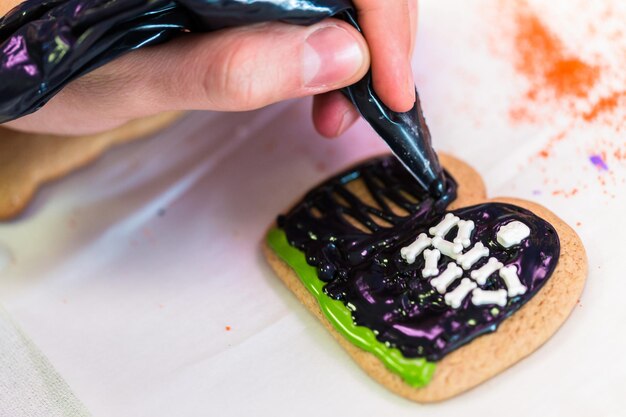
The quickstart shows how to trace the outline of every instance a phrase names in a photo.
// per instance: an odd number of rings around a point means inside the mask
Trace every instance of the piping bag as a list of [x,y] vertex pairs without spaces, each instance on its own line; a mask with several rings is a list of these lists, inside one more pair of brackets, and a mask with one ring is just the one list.
[[[348,22],[361,31],[351,0],[91,0],[27,0],[0,19],[0,124],[36,111],[71,81],[111,61],[129,51],[166,42],[187,32],[208,32],[230,27],[270,21],[279,21],[296,24],[309,25],[328,17],[336,17]],[[422,113],[417,92],[415,106],[404,114],[392,111],[379,99],[373,89],[371,71],[362,80],[342,90],[360,112],[424,189],[436,199],[444,195],[445,179],[437,157],[431,145],[430,134]]]

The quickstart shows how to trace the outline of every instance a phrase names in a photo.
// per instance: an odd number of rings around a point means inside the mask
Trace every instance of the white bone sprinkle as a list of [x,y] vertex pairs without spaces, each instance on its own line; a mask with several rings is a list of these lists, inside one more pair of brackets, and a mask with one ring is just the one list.
[[526,292],[527,288],[520,282],[515,265],[510,265],[504,267],[499,270],[499,275],[504,281],[506,285],[507,289],[508,296],[511,297],[524,294]]
[[498,305],[502,307],[506,306],[507,302],[507,292],[505,289],[493,290],[483,290],[479,288],[473,289],[471,301],[474,305],[478,306],[494,304]]
[[460,307],[462,302],[469,293],[473,290],[477,288],[477,284],[473,281],[468,278],[463,278],[458,286],[452,291],[446,294],[444,297],[445,303],[455,309]]
[[491,274],[503,267],[503,264],[493,257],[491,257],[486,264],[485,264],[480,268],[471,272],[470,276],[480,285],[484,285]]
[[415,260],[422,252],[426,248],[431,244],[431,240],[425,233],[421,233],[415,241],[409,245],[400,249],[400,253],[402,258],[409,264],[414,264]]
[[431,285],[441,294],[445,293],[449,285],[462,276],[463,270],[453,262],[450,262],[445,270],[438,276],[430,281]]
[[469,251],[462,254],[458,256],[456,262],[462,266],[466,270],[470,269],[478,260],[484,257],[489,255],[489,249],[482,244],[481,242],[477,242]]
[[429,229],[429,233],[433,236],[438,236],[442,237],[446,235],[450,229],[456,225],[459,222],[460,218],[456,216],[451,213],[447,213],[443,219],[435,226]]
[[445,240],[441,236],[436,236],[432,238],[431,243],[432,246],[440,251],[444,255],[449,257],[455,260],[462,251],[463,247],[461,244],[456,244],[452,242]]
[[454,239],[453,242],[461,245],[465,248],[469,247],[471,243],[470,238],[471,234],[474,229],[475,225],[472,220],[460,220],[457,224],[458,228],[457,235]]
[[518,245],[525,239],[530,235],[530,231],[529,227],[525,224],[519,221],[513,221],[503,226],[498,230],[496,238],[499,244],[505,248],[510,248],[510,247]]
[[425,278],[438,275],[439,271],[438,270],[438,266],[437,264],[439,260],[441,255],[438,249],[433,249],[433,250],[426,249],[423,253],[425,261],[425,266],[422,270],[422,276]]

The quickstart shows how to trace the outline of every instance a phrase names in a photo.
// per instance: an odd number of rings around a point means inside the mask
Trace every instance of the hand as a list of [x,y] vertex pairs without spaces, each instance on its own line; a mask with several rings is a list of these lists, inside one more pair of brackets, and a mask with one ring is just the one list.
[[[411,109],[415,101],[415,90],[411,62],[416,35],[418,15],[418,0],[352,0],[358,12],[358,19],[368,44],[371,56],[372,77],[376,93],[388,107],[397,112],[404,112]],[[316,96],[313,105],[313,121],[319,133],[330,138],[338,136],[350,127],[360,116],[354,107],[341,93],[335,91]]]
[[[393,110],[406,111],[414,104],[413,85],[409,61],[412,41],[411,16],[409,4],[417,1],[393,0],[393,7],[376,0],[355,0],[368,45],[361,35],[347,23],[331,18],[307,28],[279,23],[268,23],[229,29],[211,33],[187,35],[165,44],[132,52],[69,84],[39,111],[6,124],[10,128],[27,131],[71,135],[95,133],[116,127],[132,119],[165,111],[199,109],[226,111],[252,110],[285,99],[326,93],[354,83],[363,77],[370,65],[370,49],[372,53],[372,67],[375,87],[380,96]],[[314,122],[319,131],[326,136],[337,136],[359,117],[350,103],[336,91],[316,97],[314,108]]]

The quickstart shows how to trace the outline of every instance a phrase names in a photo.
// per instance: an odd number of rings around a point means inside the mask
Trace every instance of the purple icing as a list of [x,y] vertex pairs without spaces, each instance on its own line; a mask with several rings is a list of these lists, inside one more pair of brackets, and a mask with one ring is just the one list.
[[[368,161],[329,180],[311,191],[287,215],[279,217],[279,226],[285,230],[290,244],[304,251],[310,264],[317,267],[319,278],[326,282],[324,289],[327,295],[340,300],[352,310],[355,323],[373,329],[379,340],[399,349],[407,357],[423,357],[435,361],[482,334],[494,331],[501,322],[515,312],[537,292],[549,278],[557,264],[560,248],[557,233],[550,224],[526,210],[509,204],[489,203],[451,211],[464,220],[473,220],[476,225],[471,237],[472,243],[481,242],[490,249],[489,257],[494,257],[505,265],[515,265],[521,282],[527,289],[525,294],[509,298],[505,308],[494,305],[474,306],[469,295],[465,298],[460,308],[454,310],[445,303],[443,298],[420,273],[425,264],[421,255],[410,266],[400,255],[400,248],[408,245],[421,233],[425,233],[442,219],[447,205],[456,197],[456,182],[447,174],[447,192],[441,200],[433,201],[392,156]],[[497,243],[495,236],[500,226],[517,219],[530,227],[531,235],[519,245],[506,249]],[[379,207],[366,204],[346,188],[346,184],[357,178],[362,179]],[[480,287],[487,290],[507,287],[496,272]],[[389,200],[409,213],[401,216],[394,213],[389,206]],[[453,260],[442,255],[438,265],[440,272]],[[372,232],[364,232],[350,223],[346,214]],[[471,269],[479,269],[489,259],[484,256]],[[452,241],[457,233],[452,229],[444,238]],[[388,226],[381,226],[375,221],[376,217],[384,220]],[[448,293],[458,285],[459,279],[448,287]],[[463,277],[470,277],[470,271],[464,271]]]

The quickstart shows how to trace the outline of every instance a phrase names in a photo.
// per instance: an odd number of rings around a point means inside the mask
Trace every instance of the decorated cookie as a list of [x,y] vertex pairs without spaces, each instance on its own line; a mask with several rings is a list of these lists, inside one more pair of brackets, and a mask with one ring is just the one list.
[[17,215],[26,207],[40,185],[60,177],[94,160],[112,146],[141,138],[161,130],[182,116],[182,112],[169,112],[132,121],[116,129],[99,134],[87,136],[64,137],[22,133],[0,127],[0,220],[8,219]]
[[374,378],[396,393],[419,402],[439,401],[466,391],[511,366],[541,346],[561,325],[576,304],[586,279],[586,259],[583,246],[574,231],[548,210],[531,202],[504,198],[487,200],[482,181],[477,173],[458,160],[442,155],[441,160],[446,169],[447,187],[445,195],[436,202],[425,193],[393,156],[385,156],[372,159],[339,174],[310,191],[269,230],[264,251],[275,272],[306,306],[316,315],[361,367]]

